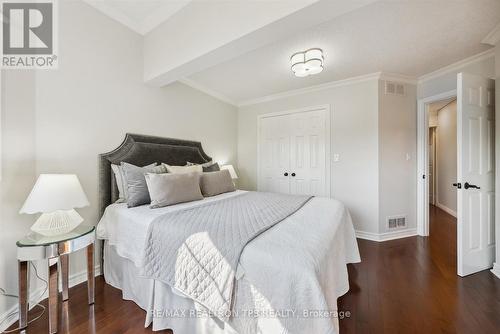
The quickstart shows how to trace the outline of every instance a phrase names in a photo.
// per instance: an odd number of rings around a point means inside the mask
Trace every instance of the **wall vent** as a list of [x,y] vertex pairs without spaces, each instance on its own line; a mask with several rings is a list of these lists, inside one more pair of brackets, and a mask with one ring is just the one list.
[[390,229],[405,228],[406,226],[406,216],[393,216],[387,218],[388,228]]
[[390,81],[385,81],[385,94],[388,95],[393,95],[404,96],[405,94],[405,86],[403,83],[399,83]]

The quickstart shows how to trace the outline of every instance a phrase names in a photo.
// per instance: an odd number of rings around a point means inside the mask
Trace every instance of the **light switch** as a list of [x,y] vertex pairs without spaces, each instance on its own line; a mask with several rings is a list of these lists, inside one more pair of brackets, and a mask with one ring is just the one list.
[[406,159],[407,161],[411,160],[411,157],[409,153],[406,153]]
[[339,162],[340,160],[340,154],[334,154],[333,157],[333,162]]

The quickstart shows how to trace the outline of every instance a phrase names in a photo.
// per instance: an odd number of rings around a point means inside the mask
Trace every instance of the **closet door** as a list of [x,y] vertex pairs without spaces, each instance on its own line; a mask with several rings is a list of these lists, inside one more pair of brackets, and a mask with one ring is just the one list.
[[259,188],[260,191],[283,193],[290,193],[289,171],[290,163],[290,126],[290,118],[288,114],[281,116],[267,117],[260,119],[260,134],[259,161],[260,165]]
[[321,196],[328,196],[327,188],[326,171],[328,163],[326,160],[326,110],[317,110],[290,114],[290,182],[290,194],[297,194]]

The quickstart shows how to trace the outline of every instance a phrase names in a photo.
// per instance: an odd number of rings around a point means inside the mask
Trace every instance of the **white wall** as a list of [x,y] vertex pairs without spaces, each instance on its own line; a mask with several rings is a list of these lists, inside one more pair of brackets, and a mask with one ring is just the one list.
[[[77,173],[90,201],[90,207],[79,210],[87,224],[96,224],[98,220],[98,154],[112,150],[120,144],[126,132],[131,132],[202,141],[206,153],[218,161],[236,163],[236,135],[237,113],[235,108],[231,106],[181,84],[173,84],[164,88],[147,87],[143,82],[142,37],[134,33],[80,1],[60,2],[60,22],[59,33],[60,57],[58,70],[29,72],[21,71],[4,72],[2,92],[2,163],[1,199],[0,286],[11,292],[16,292],[17,284],[15,241],[27,232],[35,217],[16,214],[40,173],[51,172]],[[75,254],[71,259],[71,274],[84,270],[84,254]],[[6,302],[0,298],[0,317],[15,301]]]
[[238,164],[240,176],[240,187],[247,189],[255,189],[257,184],[257,115],[325,104],[331,105],[331,155],[340,153],[340,162],[331,162],[331,182],[332,196],[346,204],[352,215],[355,229],[375,237],[382,233],[389,232],[387,225],[387,216],[407,215],[407,229],[416,228],[416,85],[406,84],[406,96],[385,95],[384,91],[385,81],[375,78],[369,81],[326,89],[248,106],[241,107],[238,114]]
[[437,144],[437,200],[438,206],[442,206],[456,213],[457,209],[457,189],[451,185],[457,181],[457,103],[454,101],[438,111]]
[[407,217],[406,229],[416,229],[416,223],[416,120],[417,116],[416,93],[416,85],[405,84],[406,92],[404,96],[385,94],[385,80],[379,80],[379,118],[378,122],[379,132],[379,220],[379,233],[393,232],[388,227],[388,217],[403,215]]
[[331,152],[340,154],[340,161],[331,164],[331,188],[332,196],[346,204],[352,215],[355,229],[373,233],[378,233],[378,92],[378,80],[373,79],[369,81],[307,93],[286,98],[243,107],[238,111],[238,170],[240,178],[239,186],[245,189],[256,189],[257,183],[257,115],[312,106],[329,104],[331,108]]
[[[18,212],[22,203],[31,189],[36,172],[35,159],[35,123],[34,102],[35,86],[34,73],[30,71],[2,71],[2,86],[1,143],[2,161],[0,189],[0,286],[11,292],[17,293],[17,266],[15,242],[28,232],[33,220],[26,216],[20,216]],[[5,311],[14,304],[15,300],[0,296],[0,320]]]
[[429,110],[428,117],[429,115],[429,127],[436,127],[438,123],[437,112],[437,110]]

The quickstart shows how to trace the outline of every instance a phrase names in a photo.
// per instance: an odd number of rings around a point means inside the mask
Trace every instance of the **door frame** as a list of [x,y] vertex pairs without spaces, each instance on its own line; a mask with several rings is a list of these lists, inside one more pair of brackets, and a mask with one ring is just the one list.
[[[433,158],[434,162],[433,167],[434,170],[432,171],[433,191],[432,196],[433,194],[433,205],[434,205],[438,204],[436,200],[438,196],[438,172],[437,174],[438,169],[437,158],[438,154],[437,149],[438,132],[438,128],[437,126],[435,127],[429,127],[429,129],[434,128],[434,134],[432,137],[433,141],[434,141],[433,145],[434,153]],[[429,194],[431,193],[431,189],[429,187]],[[431,178],[429,178],[429,185],[430,187],[430,182]],[[429,177],[431,174],[429,170],[429,172]],[[429,146],[431,146],[429,142]],[[430,130],[429,133],[430,135]]]
[[325,171],[326,173],[325,178],[327,185],[327,196],[331,198],[331,163],[330,159],[331,153],[331,108],[329,103],[324,105],[320,105],[288,110],[280,111],[257,115],[257,189],[261,189],[260,147],[261,137],[261,121],[266,118],[280,116],[297,113],[321,110],[325,110],[325,155]]
[[428,155],[428,141],[429,131],[428,127],[429,123],[428,114],[428,105],[432,103],[451,98],[457,97],[457,89],[456,89],[424,98],[418,99],[417,124],[417,234],[421,236],[429,236],[429,198],[428,193],[429,189],[428,174],[429,176]]

